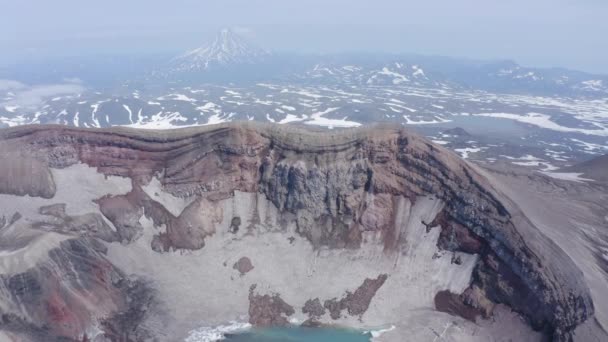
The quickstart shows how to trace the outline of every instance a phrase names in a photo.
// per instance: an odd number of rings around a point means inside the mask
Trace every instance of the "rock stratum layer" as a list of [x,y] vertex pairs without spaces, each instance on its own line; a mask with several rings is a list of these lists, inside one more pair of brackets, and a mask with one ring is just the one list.
[[[299,314],[308,324],[349,323],[349,316],[366,323],[366,317],[378,317],[384,297],[401,281],[424,284],[433,276],[413,276],[406,267],[431,264],[457,277],[456,273],[469,274],[455,286],[448,281],[426,296],[434,299],[435,309],[475,320],[494,316],[496,308],[509,307],[537,331],[558,341],[572,339],[574,329],[594,316],[594,306],[580,271],[562,250],[538,231],[514,202],[498,191],[476,168],[445,149],[403,129],[377,128],[320,133],[278,126],[242,123],[166,131],[141,131],[121,128],[96,130],[49,126],[25,126],[0,131],[0,194],[4,207],[0,224],[1,252],[12,255],[1,267],[0,331],[12,339],[79,340],[142,341],[147,339],[174,340],[154,328],[154,322],[171,317],[175,310],[167,307],[167,285],[135,266],[138,257],[118,251],[139,248],[156,260],[192,260],[214,249],[227,254],[242,241],[266,241],[264,236],[283,236],[280,248],[311,251],[306,256],[347,255],[353,263],[369,250],[380,251],[374,256],[387,262],[387,271],[368,272],[345,286],[323,293],[326,286],[315,281],[331,275],[307,274],[311,296],[301,299],[289,293],[290,275],[283,275],[280,281],[263,276],[269,261],[265,257],[239,251],[231,260],[212,266],[212,256],[196,261],[203,267],[217,267],[230,276],[241,302],[249,302],[235,310],[249,314],[249,322],[260,325],[286,324]],[[433,251],[424,259],[421,241],[429,241]],[[76,172],[92,169],[97,176]],[[274,257],[291,260],[288,252]]]

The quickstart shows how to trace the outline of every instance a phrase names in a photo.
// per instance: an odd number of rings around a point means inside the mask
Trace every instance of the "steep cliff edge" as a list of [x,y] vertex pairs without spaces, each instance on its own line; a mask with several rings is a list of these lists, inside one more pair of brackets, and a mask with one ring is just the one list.
[[[542,235],[511,200],[499,192],[486,178],[454,154],[405,129],[377,128],[320,133],[279,126],[242,123],[167,131],[141,131],[126,129],[89,130],[54,126],[24,126],[0,131],[0,152],[2,159],[18,161],[0,166],[0,194],[57,200],[57,181],[51,172],[85,164],[106,177],[129,178],[132,187],[126,192],[111,193],[91,199],[96,213],[67,214],[65,208],[37,206],[39,218],[30,218],[28,229],[56,232],[70,238],[48,253],[57,256],[63,250],[76,248],[95,253],[78,259],[98,266],[77,268],[76,283],[53,291],[41,276],[51,264],[60,269],[67,267],[63,260],[41,260],[20,272],[4,269],[2,289],[9,295],[0,306],[5,319],[0,328],[18,332],[28,324],[50,327],[49,334],[79,338],[89,329],[87,321],[101,320],[100,328],[108,338],[123,335],[135,340],[155,333],[137,331],[137,323],[145,319],[143,312],[154,302],[147,285],[131,280],[105,258],[103,245],[129,246],[147,234],[142,220],[150,220],[155,229],[148,248],[158,254],[205,250],[208,240],[220,234],[251,234],[268,220],[259,213],[275,210],[278,229],[294,224],[296,233],[318,250],[360,250],[373,239],[387,257],[409,254],[411,232],[406,231],[425,201],[439,203],[432,217],[420,220],[427,234],[438,230],[437,249],[453,253],[449,264],[459,265],[464,255],[476,255],[469,284],[461,293],[446,294],[454,303],[447,307],[445,292],[434,294],[437,310],[462,314],[461,307],[488,318],[497,304],[507,305],[527,319],[530,325],[557,340],[570,340],[574,328],[594,315],[593,304],[579,270],[561,249]],[[391,275],[373,274],[341,299],[310,298],[308,318],[312,321],[329,311],[333,320],[343,309],[353,316],[364,315],[372,299]],[[59,292],[63,303],[102,288],[111,304],[97,318],[82,316],[70,319],[67,314],[44,315]],[[294,309],[278,295],[257,295],[253,284],[248,292],[250,317],[251,322],[288,322],[283,315],[292,316]],[[226,218],[225,202],[242,194],[252,194],[253,214],[248,219],[235,215]],[[15,225],[0,228],[4,237],[17,236]],[[96,274],[96,281],[82,283],[80,274]],[[95,317],[95,310],[83,304],[82,312]],[[119,325],[124,314],[133,325]],[[183,201],[180,207],[163,198]],[[325,307],[311,306],[325,299]],[[255,263],[252,274],[263,268]],[[10,315],[26,317],[20,321]],[[158,190],[151,190],[156,181]]]

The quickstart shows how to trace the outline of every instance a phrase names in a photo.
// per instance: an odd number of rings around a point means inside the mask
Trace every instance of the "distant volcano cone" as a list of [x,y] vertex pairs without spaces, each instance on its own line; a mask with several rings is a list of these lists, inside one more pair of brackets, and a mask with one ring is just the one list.
[[215,37],[211,43],[187,52],[173,60],[173,69],[176,71],[199,71],[208,70],[217,67],[225,67],[233,65],[254,64],[259,62],[269,55],[269,53],[251,43],[241,36],[228,29],[222,29]]

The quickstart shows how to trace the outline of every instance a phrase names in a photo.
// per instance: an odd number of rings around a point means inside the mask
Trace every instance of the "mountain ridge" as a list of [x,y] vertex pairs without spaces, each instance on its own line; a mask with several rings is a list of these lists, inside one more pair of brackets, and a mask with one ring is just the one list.
[[599,181],[604,182],[608,182],[608,154],[604,154],[591,159],[569,167],[563,169],[564,172],[569,172],[580,173],[582,177],[586,178],[590,178]]
[[[14,206],[34,221],[18,220],[0,231],[7,238],[25,232],[47,238],[58,232],[68,239],[55,253],[58,257],[47,262],[42,254],[38,263],[4,276],[11,297],[6,304],[18,315],[35,318],[29,324],[43,324],[61,336],[76,336],[104,313],[104,335],[120,336],[127,327],[130,334],[149,334],[150,315],[162,315],[151,305],[160,299],[168,306],[182,294],[181,283],[172,283],[171,296],[151,278],[145,285],[127,276],[131,262],[175,262],[176,251],[202,253],[243,240],[242,248],[254,266],[242,281],[219,283],[243,296],[229,307],[238,312],[249,307],[249,322],[286,322],[296,304],[315,297],[292,298],[290,286],[274,287],[274,296],[254,291],[258,282],[275,284],[263,264],[281,244],[275,241],[269,255],[260,255],[244,246],[275,236],[283,242],[286,254],[301,259],[289,236],[306,250],[350,251],[363,257],[371,247],[386,264],[386,275],[366,267],[363,285],[375,288],[370,297],[347,296],[338,302],[313,281],[307,294],[327,299],[325,306],[332,314],[326,317],[308,316],[332,322],[341,319],[343,309],[360,316],[369,309],[350,301],[369,303],[378,287],[410,285],[412,291],[429,286],[399,279],[410,270],[415,259],[408,251],[419,246],[425,257],[416,261],[432,269],[451,269],[439,290],[453,289],[457,305],[472,308],[485,317],[506,304],[527,319],[533,328],[546,331],[557,341],[569,339],[575,327],[594,315],[593,303],[575,265],[553,242],[543,237],[512,201],[496,190],[489,180],[455,154],[407,130],[383,128],[352,129],[328,134],[276,125],[251,123],[189,128],[169,131],[139,131],[127,128],[81,129],[58,126],[22,126],[0,131],[0,151],[23,161],[20,173],[3,167],[0,193],[8,215]],[[101,312],[91,311],[70,293],[83,290],[68,282],[56,290],[41,277],[48,269],[69,270],[71,266],[82,271],[75,279],[83,279],[86,291],[104,293],[111,299]],[[111,182],[104,186],[93,182],[95,193],[74,191],[70,198],[62,197],[66,180],[77,175],[95,182]],[[214,259],[205,253],[205,265],[215,273],[222,272],[221,254]],[[358,287],[361,278],[354,277],[335,289],[343,292]],[[45,315],[38,302],[67,313],[62,316]],[[95,196],[87,211],[74,210],[88,201],[74,200],[84,196]],[[84,258],[63,264],[62,254],[76,252]],[[393,256],[402,254],[404,268],[395,269]],[[471,271],[470,281],[449,276]],[[35,197],[35,202],[21,205],[24,193]],[[109,287],[108,279],[123,279],[120,287]],[[97,272],[79,263],[103,265]],[[127,325],[120,324],[122,310],[128,312]],[[81,231],[69,222],[86,222]],[[58,323],[62,320],[73,323],[71,330]],[[428,297],[417,305],[432,306]],[[196,288],[202,300],[208,298]],[[435,305],[441,311],[440,296]],[[62,303],[71,303],[67,312]],[[221,311],[225,319],[232,313]],[[172,322],[172,330],[182,325]],[[331,264],[333,256],[323,261]],[[173,277],[163,273],[157,277]]]

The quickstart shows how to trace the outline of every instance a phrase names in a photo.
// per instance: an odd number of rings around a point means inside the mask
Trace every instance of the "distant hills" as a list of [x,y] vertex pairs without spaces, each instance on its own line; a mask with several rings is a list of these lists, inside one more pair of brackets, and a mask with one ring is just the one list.
[[511,61],[481,61],[435,56],[355,53],[343,54],[296,54],[268,51],[230,30],[224,29],[206,44],[180,53],[175,51],[162,55],[76,57],[37,65],[25,64],[0,73],[0,127],[51,123],[83,127],[125,126],[155,129],[192,126],[237,121],[253,121],[332,128],[357,127],[377,123],[413,127],[439,143],[468,157],[492,162],[502,158],[514,163],[544,170],[555,170],[607,152],[608,122],[608,78],[604,76],[563,69],[528,68]]
[[285,80],[301,82],[308,84],[345,84],[370,86],[403,85],[407,84],[437,88],[444,87],[474,89],[486,91],[510,93],[569,96],[608,96],[608,76],[594,75],[577,71],[556,68],[552,69],[532,68],[521,66],[512,61],[481,61],[444,57],[413,55],[350,54],[328,55],[296,55],[272,53],[260,47],[229,29],[222,29],[209,43],[176,56],[164,65],[153,69],[152,75],[178,82],[224,82]]
[[153,54],[76,57],[65,58],[60,60],[45,60],[35,64],[29,62],[0,70],[0,79],[17,80],[27,84],[58,83],[67,78],[78,78],[88,85],[109,87],[127,83],[150,87],[162,86],[166,84],[195,85],[203,83],[230,84],[285,81],[309,85],[387,86],[411,85],[439,89],[449,88],[453,89],[476,90],[498,93],[574,97],[580,96],[598,98],[608,96],[608,76],[557,68],[535,68],[522,66],[511,60],[493,61],[483,61],[449,57],[402,54],[360,53],[336,54],[302,54],[270,52],[229,29],[222,29],[212,40],[201,46],[178,54]]
[[564,172],[568,172],[581,173],[583,178],[590,178],[599,181],[604,182],[608,182],[608,154],[606,154],[578,164],[563,170]]

